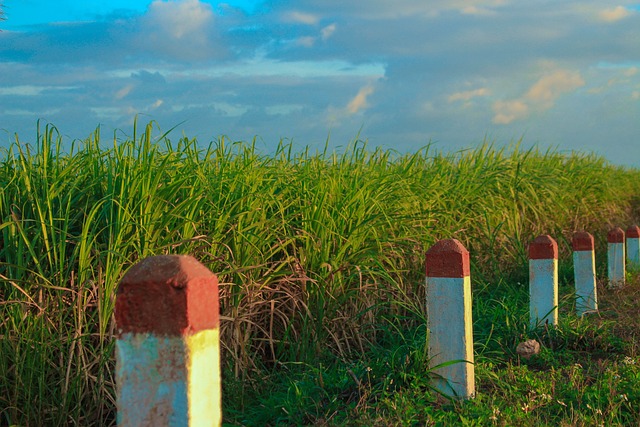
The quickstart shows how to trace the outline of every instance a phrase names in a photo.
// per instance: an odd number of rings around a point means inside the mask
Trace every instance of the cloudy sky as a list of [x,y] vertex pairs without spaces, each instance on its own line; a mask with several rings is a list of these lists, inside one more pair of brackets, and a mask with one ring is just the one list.
[[6,146],[16,133],[21,141],[34,142],[37,121],[55,124],[67,139],[84,139],[100,125],[103,137],[130,135],[136,114],[143,124],[155,119],[163,131],[179,125],[169,136],[174,140],[186,135],[206,144],[224,134],[237,141],[258,137],[258,145],[270,150],[283,137],[298,146],[322,147],[328,137],[332,147],[345,145],[358,136],[371,144],[409,153],[431,142],[444,152],[475,146],[485,139],[504,145],[523,137],[525,146],[557,147],[562,151],[595,151],[617,164],[640,166],[640,2],[599,0],[526,1],[504,0],[276,0],[272,1],[136,0],[3,0],[6,20],[0,23],[0,144]]

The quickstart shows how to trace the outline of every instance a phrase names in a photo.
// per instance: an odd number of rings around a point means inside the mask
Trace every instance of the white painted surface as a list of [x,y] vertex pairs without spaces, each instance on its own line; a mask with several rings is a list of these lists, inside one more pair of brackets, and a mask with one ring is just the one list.
[[141,334],[126,333],[116,340],[116,382],[118,386],[117,401],[117,421],[119,426],[217,427],[221,425],[220,361],[219,348],[219,329],[201,331],[185,337],[158,337],[149,333]]
[[116,382],[118,387],[117,400],[117,421],[119,426],[183,426],[188,424],[187,370],[185,364],[186,347],[182,337],[157,337],[149,333],[141,334],[126,333],[116,340]]
[[609,286],[614,287],[619,287],[624,285],[625,281],[625,247],[624,243],[608,243],[608,272]]
[[578,316],[582,316],[585,312],[598,310],[597,299],[596,274],[595,267],[595,256],[594,251],[573,251],[574,272],[576,299],[576,312]]
[[469,277],[459,278],[435,278],[427,277],[427,302],[429,341],[429,354],[432,368],[444,363],[455,361],[459,362],[434,369],[434,373],[442,377],[434,379],[434,386],[444,394],[464,398],[472,398],[475,394],[475,387],[472,318],[471,281]]
[[530,295],[530,325],[533,329],[547,322],[552,325],[557,325],[558,321],[558,261],[555,259],[529,259],[530,281],[529,280]]
[[627,238],[626,240],[627,246],[626,251],[627,249],[627,261],[629,265],[636,269],[640,268],[640,239],[636,238]]

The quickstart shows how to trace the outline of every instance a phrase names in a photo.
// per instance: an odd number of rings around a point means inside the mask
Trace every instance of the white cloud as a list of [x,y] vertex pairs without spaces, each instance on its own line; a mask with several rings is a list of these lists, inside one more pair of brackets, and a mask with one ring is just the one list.
[[461,13],[471,15],[481,15],[486,14],[489,12],[487,11],[479,8],[475,6],[471,5],[472,6],[466,6],[461,9]]
[[298,11],[289,11],[283,15],[285,22],[289,22],[298,23],[309,25],[316,25],[320,20],[319,16],[309,13]]
[[526,117],[533,111],[543,111],[552,108],[556,100],[565,93],[571,92],[582,86],[586,83],[578,71],[557,70],[556,71],[542,77],[530,87],[526,93],[520,98],[512,100],[499,100],[494,102],[493,109],[495,114],[493,119],[493,123],[498,124],[507,124]]
[[15,86],[0,87],[0,96],[10,95],[19,96],[36,96],[40,95],[44,92],[49,91],[63,91],[77,89],[77,86],[48,86],[26,85],[19,85]]
[[496,101],[493,106],[495,114],[493,119],[493,123],[498,124],[508,124],[516,120],[526,117],[529,113],[529,106],[521,100],[512,100],[510,101]]
[[[310,78],[335,77],[368,78],[381,78],[385,72],[385,64],[377,63],[364,63],[355,65],[343,60],[325,61],[280,61],[259,56],[250,60],[221,65],[215,64],[209,67],[192,66],[187,69],[172,72],[170,76],[174,79],[188,80],[193,79],[198,80],[216,78],[232,75],[240,77],[244,77],[255,80],[259,78],[284,76],[285,77]],[[131,74],[130,70],[118,71],[118,75],[124,75]]]
[[334,33],[337,27],[335,23],[322,28],[319,37],[315,36],[304,36],[296,38],[294,42],[295,45],[304,47],[309,48],[313,47],[320,38],[323,42],[329,39]]
[[302,111],[304,108],[304,106],[299,104],[279,104],[265,107],[266,114],[271,115],[287,115],[296,112]]
[[[432,0],[428,1],[420,0],[404,0],[400,2],[395,2],[387,0],[369,0],[365,2],[346,2],[342,0],[324,0],[323,3],[328,10],[333,10],[359,18],[379,20],[392,20],[410,17],[417,17],[430,19],[438,17],[447,12],[452,11],[468,15],[491,15],[495,13],[495,9],[500,8],[509,4],[509,0]],[[315,5],[316,2],[309,1],[309,5]]]
[[618,7],[601,10],[598,14],[599,19],[605,22],[610,23],[618,21],[623,19],[629,16],[632,12],[626,8],[622,6],[616,6]]
[[96,117],[102,120],[112,120],[116,121],[118,120],[127,113],[127,109],[122,107],[91,107],[90,111],[96,115]]
[[368,108],[367,98],[374,92],[374,88],[371,86],[366,86],[361,88],[357,94],[348,104],[346,109],[349,114],[355,114],[364,109]]
[[297,38],[295,42],[297,45],[309,48],[314,46],[316,41],[316,37],[308,36]]
[[241,116],[246,113],[249,109],[247,105],[242,105],[225,102],[205,102],[201,103],[195,103],[173,104],[167,109],[174,113],[178,113],[193,109],[198,110],[214,111],[226,119],[229,118],[236,118]]
[[533,85],[525,95],[525,99],[546,109],[551,107],[556,99],[564,93],[572,91],[584,85],[585,83],[579,72],[573,72],[566,70],[558,70],[551,74],[544,76]]
[[321,31],[321,36],[322,40],[326,41],[328,39],[334,34],[337,28],[336,24],[334,23],[324,27]]
[[[605,67],[596,67],[593,71],[593,76],[590,80],[595,84],[589,88],[587,92],[591,94],[599,94],[611,90],[616,86],[623,85],[630,89],[634,89],[635,78],[639,70],[636,66],[609,65]],[[613,89],[617,91],[626,89]]]
[[148,19],[156,26],[156,31],[165,31],[176,39],[190,38],[202,34],[204,28],[213,22],[214,15],[211,6],[198,0],[184,0],[170,1],[154,0],[149,7],[147,14]]
[[118,101],[124,98],[132,91],[134,87],[132,84],[128,84],[116,92],[115,97]]
[[221,112],[224,115],[228,117],[239,117],[248,111],[248,106],[244,105],[233,104],[225,102],[216,102],[211,106]]
[[150,5],[147,13],[140,18],[139,30],[137,32],[137,41],[141,49],[145,53],[153,52],[157,54],[163,54],[173,59],[206,59],[219,54],[223,49],[216,45],[215,26],[215,16],[210,4],[196,0],[174,0],[170,1],[154,0]]
[[464,101],[466,102],[471,100],[472,98],[486,96],[490,94],[490,91],[486,88],[478,88],[478,89],[460,92],[454,93],[447,97],[448,102],[451,103],[458,101]]
[[[34,113],[34,110],[18,109],[10,109],[12,108],[5,110],[4,109],[3,114],[15,116],[33,117]],[[41,111],[37,111],[37,115],[38,114],[42,116],[49,116],[60,113],[61,109],[48,109]]]
[[0,87],[0,96],[5,95],[31,96],[36,96],[40,94],[45,88],[41,86],[27,85],[17,85],[19,86],[4,87]]
[[454,1],[443,1],[439,6],[442,10],[455,9],[462,14],[466,15],[489,16],[497,14],[497,9],[504,7],[508,4],[508,0],[456,0]]

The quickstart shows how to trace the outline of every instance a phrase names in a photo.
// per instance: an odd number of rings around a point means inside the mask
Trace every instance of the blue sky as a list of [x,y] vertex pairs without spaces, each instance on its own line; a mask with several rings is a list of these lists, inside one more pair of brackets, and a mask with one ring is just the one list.
[[640,24],[640,3],[602,0],[517,2],[509,0],[370,0],[363,2],[338,0],[216,1],[182,0],[86,0],[82,1],[4,0],[6,20],[0,23],[0,144],[5,147],[16,135],[25,143],[34,143],[37,121],[54,124],[68,140],[85,138],[100,125],[104,138],[130,134],[136,114],[143,123],[155,119],[163,131],[179,125],[169,136],[175,140],[186,134],[206,144],[222,135],[244,141],[258,137],[258,145],[270,150],[282,138],[293,140],[296,147],[323,147],[328,137],[332,146],[344,146],[358,136],[373,145],[409,153],[431,142],[446,152],[476,146],[486,138],[501,145],[523,138],[525,146],[557,147],[562,151],[595,151],[617,164],[640,166]]

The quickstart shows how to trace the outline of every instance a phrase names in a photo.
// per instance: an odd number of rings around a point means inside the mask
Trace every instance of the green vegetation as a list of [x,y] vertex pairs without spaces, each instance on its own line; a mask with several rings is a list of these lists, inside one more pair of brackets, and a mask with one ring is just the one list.
[[[409,155],[369,148],[357,141],[341,152],[296,152],[282,143],[272,155],[261,154],[254,144],[234,143],[221,139],[204,148],[186,137],[173,144],[165,135],[153,138],[151,123],[140,133],[105,148],[97,132],[65,152],[56,128],[45,127],[34,148],[17,142],[0,155],[0,425],[109,425],[115,423],[113,294],[123,273],[141,258],[159,254],[191,254],[220,276],[221,292],[225,421],[233,425],[615,425],[639,424],[638,398],[638,284],[632,284],[620,292],[601,289],[602,313],[584,320],[572,317],[570,239],[573,232],[583,228],[595,235],[599,270],[603,274],[606,231],[612,225],[626,226],[639,218],[640,171],[612,166],[594,155],[484,146],[455,154],[435,153],[428,147]],[[450,402],[430,390],[424,311],[424,253],[436,240],[450,237],[458,238],[471,252],[478,396],[470,402]],[[557,330],[528,331],[527,243],[540,233],[553,235],[560,245],[561,323]],[[536,337],[543,345],[542,353],[528,361],[518,360],[514,347],[528,337]]]

